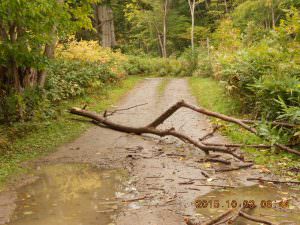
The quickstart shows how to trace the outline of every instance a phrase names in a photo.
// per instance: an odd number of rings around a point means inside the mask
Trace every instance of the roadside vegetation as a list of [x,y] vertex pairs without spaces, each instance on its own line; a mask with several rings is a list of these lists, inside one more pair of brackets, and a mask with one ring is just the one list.
[[[241,102],[237,99],[229,96],[224,84],[211,78],[193,77],[188,79],[193,94],[196,98],[199,105],[213,111],[239,118],[249,118],[251,115],[244,114]],[[260,149],[245,147],[243,149],[247,154],[249,158],[254,160],[258,164],[267,168],[274,173],[295,178],[300,179],[298,172],[299,164],[298,158],[287,153],[280,152],[275,149]],[[213,124],[221,126],[220,132],[229,138],[233,143],[249,145],[254,144],[269,144],[255,135],[248,132],[236,125],[224,122],[218,119],[211,119]]]
[[77,137],[89,127],[88,123],[74,122],[76,117],[70,115],[68,110],[75,105],[80,106],[87,104],[89,109],[100,112],[108,108],[117,103],[120,98],[142,80],[142,78],[136,76],[132,76],[113,85],[108,85],[104,88],[94,89],[93,93],[81,95],[80,97],[62,102],[51,110],[56,116],[52,118],[42,119],[37,118],[31,121],[14,123],[9,126],[3,125],[0,126],[1,147],[0,165],[0,188],[10,175],[25,172],[26,168],[22,166],[22,163],[26,161],[49,153],[62,144],[70,141]]

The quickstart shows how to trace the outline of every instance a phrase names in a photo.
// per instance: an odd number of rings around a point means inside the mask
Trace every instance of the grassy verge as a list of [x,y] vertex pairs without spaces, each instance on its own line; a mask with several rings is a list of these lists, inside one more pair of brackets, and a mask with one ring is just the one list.
[[[229,97],[226,93],[222,85],[216,81],[210,78],[203,78],[193,77],[188,79],[193,95],[197,98],[198,104],[211,110],[228,115],[239,117],[246,117],[246,115],[240,115],[241,107],[239,101]],[[266,166],[275,173],[282,175],[288,175],[288,176],[300,179],[300,175],[295,171],[299,166],[299,159],[290,154],[280,152],[279,154],[276,150],[261,150],[250,148],[244,148],[244,150],[250,158],[251,158],[258,164]],[[260,143],[264,143],[261,139],[239,127],[237,125],[225,123],[222,121],[216,119],[212,119],[212,123],[222,123],[224,126],[222,133],[230,138],[232,142],[237,143],[251,144]]]
[[69,114],[67,110],[73,106],[83,106],[84,104],[88,104],[88,109],[98,111],[102,111],[118,101],[124,94],[135,86],[142,78],[134,76],[130,76],[119,84],[115,86],[111,86],[107,87],[103,90],[95,91],[93,94],[85,96],[62,103],[56,108],[61,113],[55,120],[30,122],[19,124],[9,127],[0,126],[0,140],[6,138],[11,132],[15,137],[13,140],[10,138],[8,149],[5,153],[0,156],[0,189],[4,186],[5,182],[12,175],[22,173],[26,170],[20,166],[22,162],[44,155],[56,149],[56,147],[77,137],[90,126],[88,123],[82,123],[74,121],[75,117]]

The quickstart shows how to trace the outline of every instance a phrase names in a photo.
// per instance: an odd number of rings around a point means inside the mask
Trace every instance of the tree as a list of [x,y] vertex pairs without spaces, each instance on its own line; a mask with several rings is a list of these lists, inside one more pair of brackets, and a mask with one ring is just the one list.
[[117,42],[116,41],[115,31],[114,22],[114,16],[113,11],[109,2],[110,1],[104,1],[106,2],[101,2],[101,4],[97,4],[94,6],[95,10],[95,22],[96,28],[98,32],[99,41],[103,47],[111,48],[116,46]]
[[0,61],[1,71],[4,71],[4,76],[1,80],[3,85],[7,86],[7,92],[12,86],[15,91],[20,92],[27,87],[32,87],[38,85],[42,87],[45,79],[41,73],[37,73],[38,70],[42,70],[47,59],[54,57],[54,50],[58,37],[65,37],[66,35],[75,31],[81,27],[92,28],[89,16],[91,12],[90,3],[97,0],[85,0],[78,3],[74,0],[65,2],[61,0],[38,0],[34,1],[18,0],[4,0],[0,2],[0,28],[1,32],[0,43]]
[[[92,24],[89,16],[92,12],[91,3],[97,2],[97,0],[84,0],[80,1],[72,0],[65,1],[59,0],[37,0],[33,1],[21,0],[2,0],[0,3],[0,69],[1,73],[0,82],[0,91],[6,96],[15,93],[21,97],[25,89],[38,87],[43,88],[46,79],[45,66],[48,59],[53,57],[56,43],[59,38],[63,38],[81,28],[92,29]],[[20,117],[22,117],[22,108],[19,109]]]
[[163,10],[163,37],[162,50],[162,54],[163,58],[167,58],[167,20],[169,8],[169,0],[164,0],[163,5],[164,5]]
[[191,44],[192,52],[194,52],[194,38],[195,22],[195,12],[196,4],[197,6],[200,2],[204,2],[200,0],[196,1],[197,0],[188,0],[189,5],[190,9],[191,17]]

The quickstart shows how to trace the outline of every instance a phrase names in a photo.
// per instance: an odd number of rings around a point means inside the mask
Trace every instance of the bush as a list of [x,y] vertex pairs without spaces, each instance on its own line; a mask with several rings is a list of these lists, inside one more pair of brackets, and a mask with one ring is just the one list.
[[128,61],[124,64],[124,68],[128,75],[145,75],[168,76],[186,76],[189,68],[183,61],[171,58],[166,59],[158,58],[149,58],[145,56],[129,56]]
[[113,84],[119,81],[122,77],[111,70],[111,63],[101,64],[97,62],[88,62],[75,60],[59,59],[50,62],[47,68],[48,77],[44,90],[36,89],[26,89],[22,94],[12,93],[9,95],[1,97],[0,111],[1,121],[12,122],[17,121],[20,119],[27,121],[27,120],[54,117],[55,113],[52,106],[57,104],[63,100],[74,98],[78,96],[86,94],[93,90],[104,88],[105,84]]

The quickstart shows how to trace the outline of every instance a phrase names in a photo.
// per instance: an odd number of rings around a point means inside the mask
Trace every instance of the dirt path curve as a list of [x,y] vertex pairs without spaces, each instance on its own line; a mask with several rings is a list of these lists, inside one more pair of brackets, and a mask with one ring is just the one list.
[[[254,184],[246,181],[246,177],[257,175],[260,171],[253,169],[247,169],[236,172],[213,174],[209,164],[200,164],[194,161],[203,153],[196,149],[172,138],[158,139],[147,136],[141,137],[117,132],[99,127],[93,127],[76,140],[59,148],[55,153],[36,162],[36,164],[55,163],[89,163],[101,168],[124,168],[129,171],[130,177],[127,189],[132,191],[124,197],[129,199],[147,197],[142,201],[135,201],[128,204],[117,216],[116,225],[177,225],[185,224],[183,220],[184,216],[191,216],[195,214],[195,208],[193,203],[196,197],[211,192],[215,187],[199,187],[199,185],[207,183],[207,179],[200,171],[204,171],[210,175],[214,185],[222,185],[246,186]],[[126,124],[136,126],[144,125],[150,122],[169,106],[182,99],[189,103],[196,104],[195,100],[190,93],[186,79],[171,79],[162,95],[158,95],[158,87],[162,80],[158,78],[148,78],[126,96],[125,96],[118,106],[124,108],[143,103],[149,104],[115,115],[110,119]],[[186,109],[182,109],[169,118],[163,126],[168,127],[173,127],[195,138],[199,138],[211,129],[208,118]],[[225,138],[218,135],[212,140],[222,143],[226,142]],[[184,183],[191,180],[191,184]]]

